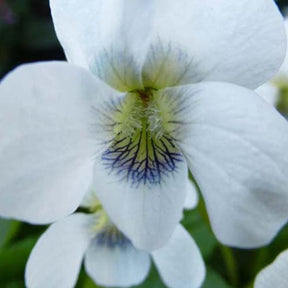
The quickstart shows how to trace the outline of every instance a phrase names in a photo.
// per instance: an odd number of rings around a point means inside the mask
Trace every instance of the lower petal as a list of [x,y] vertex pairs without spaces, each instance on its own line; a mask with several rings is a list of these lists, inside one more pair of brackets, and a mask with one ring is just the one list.
[[75,286],[77,280],[84,254],[93,236],[91,228],[94,220],[94,216],[89,216],[82,214],[74,214],[52,225],[41,237],[32,251],[27,264],[25,274],[25,278],[26,286],[30,288],[49,288],[53,287],[70,288]]
[[[117,170],[112,170],[106,167],[102,159],[97,160],[94,169],[94,189],[100,201],[116,226],[130,239],[137,248],[150,251],[159,248],[168,241],[176,225],[180,220],[182,216],[182,211],[186,197],[187,183],[187,166],[184,159],[177,163],[177,168],[173,171],[167,171],[156,178],[152,177],[154,172],[153,171],[146,177],[133,179],[126,174],[125,166]],[[124,170],[125,174],[121,174]]]
[[85,267],[87,272],[94,281],[101,286],[114,287],[128,287],[139,284],[144,281],[144,280],[148,274],[150,267],[150,258],[148,253],[143,251],[137,250],[128,239],[121,240],[121,243],[111,243],[108,241],[99,241],[96,237],[90,244],[85,257]]
[[205,278],[205,266],[200,251],[195,242],[184,228],[180,225],[179,225],[166,245],[162,248],[153,252],[152,255],[154,261],[161,276],[167,287],[174,288],[200,288]]

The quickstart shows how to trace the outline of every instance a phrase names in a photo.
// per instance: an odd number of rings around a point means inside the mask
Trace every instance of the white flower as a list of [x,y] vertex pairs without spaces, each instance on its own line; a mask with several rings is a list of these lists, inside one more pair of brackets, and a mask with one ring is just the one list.
[[254,288],[287,288],[288,286],[288,273],[287,275],[288,267],[288,250],[286,250],[279,255],[274,262],[261,271],[257,276],[255,282]]
[[26,267],[25,281],[28,288],[49,288],[53,287],[70,288],[74,287],[77,279],[83,258],[86,272],[98,285],[112,287],[128,287],[139,284],[144,281],[149,271],[151,259],[153,260],[165,284],[170,288],[196,288],[200,287],[205,277],[205,267],[199,250],[195,242],[182,226],[178,225],[172,237],[163,248],[150,253],[139,250],[134,247],[129,239],[124,236],[109,219],[95,198],[90,198],[88,202],[90,207],[95,212],[91,214],[73,214],[51,225],[42,236],[32,251]]
[[[114,223],[128,236],[137,248],[151,250],[161,247],[168,240],[181,217],[187,189],[187,167],[188,165],[204,196],[214,231],[221,242],[238,247],[255,247],[268,243],[287,219],[288,156],[286,152],[288,144],[288,125],[278,113],[247,87],[254,89],[269,79],[279,68],[285,54],[285,34],[281,16],[272,0],[217,0],[184,0],[178,1],[156,0],[86,0],[52,0],[51,5],[56,31],[71,64],[55,62],[26,65],[12,72],[0,85],[0,215],[40,223],[48,223],[74,212],[83,197],[83,188],[94,178],[97,195]],[[84,69],[73,65],[83,65]]]
[[[287,92],[287,96],[288,94],[288,51],[287,51],[285,59],[279,71],[273,78],[273,79],[256,89],[256,92],[260,95],[269,103],[275,106],[277,106],[278,103],[280,99],[281,89],[286,88]],[[285,24],[286,35],[288,36],[288,18],[285,18],[284,24]],[[287,47],[288,45],[288,37],[287,39]],[[287,101],[288,103],[288,98]]]

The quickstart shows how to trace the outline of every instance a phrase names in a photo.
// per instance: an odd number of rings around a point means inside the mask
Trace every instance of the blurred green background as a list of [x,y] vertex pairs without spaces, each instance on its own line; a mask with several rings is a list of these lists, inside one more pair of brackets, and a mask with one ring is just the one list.
[[[0,79],[9,71],[20,64],[29,62],[45,60],[65,60],[64,55],[55,35],[49,9],[48,0],[0,0]],[[283,250],[288,248],[288,226],[284,228],[273,242],[267,247],[256,250],[243,250],[226,247],[217,242],[211,230],[202,199],[196,210],[185,212],[183,223],[199,245],[207,266],[207,278],[203,288],[228,288],[234,287],[249,288],[253,287],[254,278],[258,271],[269,263]],[[0,288],[24,288],[24,272],[26,261],[33,246],[46,227],[42,226],[32,226],[14,221],[9,221],[0,218]],[[152,267],[149,277],[139,288],[165,288],[159,277],[156,268]],[[76,288],[93,288],[97,287],[86,275],[84,271],[82,271]],[[288,0],[281,0],[277,3],[283,12],[288,6]]]

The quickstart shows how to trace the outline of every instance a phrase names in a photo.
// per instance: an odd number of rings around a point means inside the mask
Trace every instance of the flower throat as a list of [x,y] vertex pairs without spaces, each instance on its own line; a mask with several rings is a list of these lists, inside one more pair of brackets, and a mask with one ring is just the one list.
[[171,117],[162,98],[158,96],[157,91],[149,88],[144,90],[138,90],[127,94],[115,109],[113,117],[114,121],[113,128],[114,137],[105,153],[103,154],[102,159],[107,169],[117,173],[121,178],[129,181],[134,185],[148,184],[152,185],[159,184],[174,171],[177,169],[177,163],[183,161],[182,156],[178,148],[174,139],[170,136],[169,131],[171,124],[169,120]]

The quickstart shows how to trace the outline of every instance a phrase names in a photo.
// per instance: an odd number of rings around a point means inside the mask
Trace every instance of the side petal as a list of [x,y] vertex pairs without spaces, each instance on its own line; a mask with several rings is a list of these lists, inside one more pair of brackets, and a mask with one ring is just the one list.
[[260,272],[257,276],[255,281],[254,288],[273,288],[275,287],[280,288],[284,288],[288,287],[288,278],[287,274],[288,268],[288,250],[286,250],[279,255],[274,262]]
[[40,238],[33,249],[27,263],[25,274],[25,281],[28,288],[49,288],[53,287],[70,288],[75,286],[85,252],[93,236],[91,232],[94,219],[94,217],[81,214],[74,214],[50,226],[46,232]]
[[241,1],[219,0],[216,5],[214,0],[189,0],[175,1],[160,0],[155,2],[154,32],[155,36],[145,64],[143,74],[144,86],[160,88],[198,82],[202,80],[231,82],[243,86],[255,89],[273,76],[278,70],[285,56],[286,40],[282,17],[273,0],[256,0],[252,2],[248,0]]
[[92,180],[93,165],[98,143],[97,137],[101,138],[104,134],[94,132],[94,125],[99,117],[92,108],[112,94],[111,89],[84,70],[65,63],[50,62],[22,66],[11,73],[0,83],[0,132],[1,136],[0,142],[0,215],[35,223],[49,223],[73,212],[79,205]]
[[162,246],[167,242],[174,230],[176,225],[180,220],[182,216],[182,212],[186,196],[187,184],[187,166],[185,160],[179,162],[176,171],[170,172],[162,176],[160,183],[150,183],[148,179],[143,182],[138,182],[134,183],[130,178],[125,178],[117,173],[111,173],[110,169],[106,167],[103,161],[100,158],[96,163],[94,169],[94,189],[100,201],[110,217],[117,227],[130,239],[137,248],[149,251],[154,250]]
[[111,246],[106,243],[99,243],[96,237],[90,244],[85,257],[85,267],[87,272],[94,281],[101,286],[114,287],[130,287],[142,283],[148,274],[150,267],[150,257],[148,253],[134,248],[130,242],[126,242],[119,245]]
[[153,16],[153,0],[144,1],[138,0],[89,0],[84,3],[74,0],[51,0],[50,2],[55,28],[59,39],[64,48],[68,60],[72,62],[89,68],[94,72],[102,79],[115,88],[122,91],[129,91],[142,87],[141,78],[141,71],[147,48],[150,42],[150,34]]
[[201,253],[196,243],[186,230],[180,225],[179,225],[166,245],[162,248],[153,252],[152,253],[152,257],[163,280],[168,288],[200,288],[205,278],[205,265],[201,255]]
[[[286,52],[286,56],[278,74],[280,77],[281,78],[283,77],[285,80],[285,77],[287,82],[288,74],[288,49]],[[287,43],[287,47],[288,45],[288,18],[286,17],[284,21],[285,31],[286,31]]]
[[187,190],[186,201],[184,207],[185,209],[190,210],[188,209],[193,209],[197,206],[199,199],[198,193],[195,184],[190,180],[188,180],[187,185]]
[[245,248],[262,246],[268,243],[272,239],[287,220],[288,195],[287,191],[288,183],[288,156],[287,152],[288,142],[288,125],[285,119],[270,105],[252,91],[227,83],[202,83],[204,84],[186,86],[178,89],[168,89],[162,93],[182,103],[182,107],[178,113],[174,113],[176,126],[173,134],[187,159],[189,167],[204,196],[213,229],[220,241],[225,244]]
[[279,94],[279,90],[276,85],[275,86],[272,82],[268,82],[266,83],[255,90],[255,92],[268,102],[266,103],[268,103],[274,106],[276,106],[278,101]]

